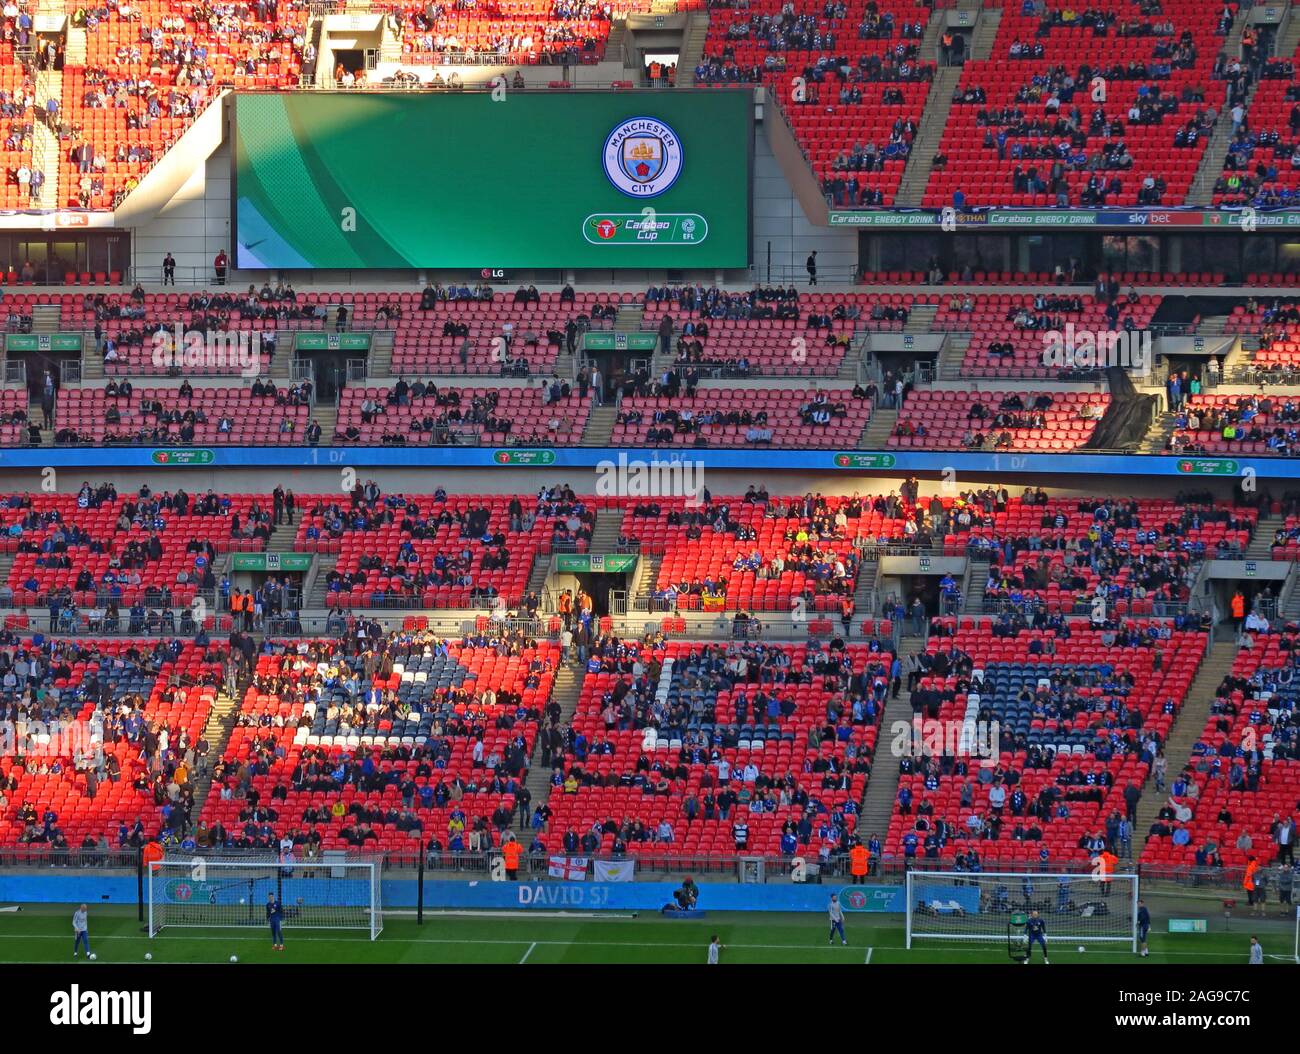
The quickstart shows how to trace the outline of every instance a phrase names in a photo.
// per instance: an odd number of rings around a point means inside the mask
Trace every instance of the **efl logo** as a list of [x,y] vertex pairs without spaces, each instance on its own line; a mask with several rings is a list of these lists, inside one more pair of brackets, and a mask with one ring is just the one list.
[[79,985],[73,984],[69,991],[58,991],[51,995],[50,1023],[54,1025],[90,1026],[95,1025],[130,1026],[135,1035],[145,1035],[151,1031],[151,992],[114,992],[82,991]]

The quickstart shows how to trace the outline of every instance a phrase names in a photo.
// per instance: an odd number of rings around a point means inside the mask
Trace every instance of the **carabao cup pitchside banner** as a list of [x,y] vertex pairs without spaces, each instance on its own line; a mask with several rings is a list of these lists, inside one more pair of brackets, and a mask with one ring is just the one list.
[[236,265],[241,268],[725,268],[749,265],[752,155],[752,97],[748,91],[560,92],[538,90],[505,93],[322,93],[238,95],[235,104],[235,173]]

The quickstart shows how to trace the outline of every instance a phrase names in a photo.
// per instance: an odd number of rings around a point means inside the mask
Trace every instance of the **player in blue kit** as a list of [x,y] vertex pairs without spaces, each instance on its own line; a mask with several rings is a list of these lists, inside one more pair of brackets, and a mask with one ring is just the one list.
[[1042,947],[1044,965],[1049,963],[1046,939],[1046,921],[1040,917],[1037,910],[1032,910],[1026,922],[1026,934],[1028,943],[1025,964],[1029,963],[1032,959],[1033,947],[1036,942]]
[[1151,918],[1150,913],[1143,900],[1138,900],[1137,905],[1137,918],[1139,953],[1140,957],[1147,957],[1149,953],[1148,948],[1148,937],[1151,926]]
[[282,932],[282,907],[273,893],[269,893],[266,906],[266,916],[270,929],[273,941],[273,950],[284,950],[284,944]]

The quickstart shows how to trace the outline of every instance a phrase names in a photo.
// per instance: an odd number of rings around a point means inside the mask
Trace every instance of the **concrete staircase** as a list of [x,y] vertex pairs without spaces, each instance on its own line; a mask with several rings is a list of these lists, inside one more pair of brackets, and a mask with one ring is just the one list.
[[[29,424],[41,426],[43,419],[40,395],[29,394],[27,411]],[[40,446],[44,447],[53,446],[54,428],[42,429]],[[58,421],[58,406],[56,401],[54,420],[56,426]]]
[[[267,541],[266,552],[282,555],[296,551],[297,528],[286,523],[275,528]],[[322,576],[318,563],[322,558],[317,555],[312,566],[303,575],[301,582],[304,588],[302,599],[305,608],[310,594],[314,592],[315,580],[313,574],[318,578]],[[324,607],[323,596],[319,606]]]
[[[1202,664],[1189,688],[1182,706],[1175,718],[1165,745],[1165,755],[1167,759],[1167,781],[1171,782],[1189,761],[1192,747],[1205,728],[1216,689],[1232,665],[1236,650],[1232,640],[1219,642]],[[1139,857],[1148,837],[1148,831],[1168,796],[1155,792],[1154,779],[1148,779],[1138,806],[1133,835],[1135,859]]]
[[[60,191],[60,167],[61,151],[56,132],[38,117],[33,122],[32,171],[43,173],[45,180],[40,192],[31,198],[31,208],[53,209],[59,207],[63,200]],[[62,104],[62,71],[42,70],[37,73],[35,85],[35,110],[44,112],[47,102],[52,98]]]
[[290,379],[290,362],[295,357],[294,346],[294,332],[286,330],[276,332],[276,351],[266,375],[277,381],[277,385]]
[[394,334],[392,330],[374,330],[372,335],[366,370],[368,379],[386,379],[392,377],[392,353],[394,345]]
[[598,514],[589,547],[589,552],[600,555],[612,553],[616,550],[622,523],[622,517],[621,510],[612,510],[607,510],[602,514]]
[[1270,514],[1259,518],[1249,544],[1243,554],[1243,559],[1269,561],[1272,557],[1272,543],[1276,531],[1282,527],[1285,521],[1283,517]]
[[936,375],[938,380],[956,380],[961,378],[963,364],[969,347],[972,342],[971,333],[950,333],[947,340],[940,351],[936,365]]
[[930,333],[932,325],[938,313],[938,304],[917,304],[910,311],[902,332],[912,334],[926,334]]
[[53,333],[62,332],[62,306],[58,304],[37,304],[32,306],[32,333]]
[[338,424],[338,407],[331,401],[318,401],[309,416],[320,424],[321,432],[320,445],[330,445]]
[[93,332],[86,337],[87,343],[84,348],[81,360],[82,382],[101,381],[108,377],[104,371],[102,355],[98,348],[89,346],[93,341]]
[[1227,323],[1230,318],[1227,314],[1207,314],[1202,315],[1196,329],[1197,335],[1210,336],[1225,336]]
[[898,410],[879,407],[874,409],[867,427],[864,432],[860,442],[860,448],[870,450],[883,450],[887,448],[887,441],[892,434],[898,419]]
[[86,66],[87,40],[87,34],[85,28],[71,26],[70,21],[66,28],[65,47],[65,68],[82,67]]
[[[1231,107],[1225,101],[1224,108],[1219,114],[1212,132],[1210,141],[1203,154],[1186,200],[1186,204],[1203,207],[1212,205],[1215,184],[1223,172],[1224,164],[1231,141],[1232,129]],[[1258,88],[1258,82],[1254,82],[1247,90],[1245,104],[1248,111]]]
[[[1292,586],[1291,593],[1283,607],[1281,614],[1283,620],[1292,623],[1300,620],[1300,584]],[[1294,576],[1296,570],[1293,566],[1290,573]]]
[[[898,760],[888,747],[893,738],[892,729],[896,723],[910,724],[913,714],[905,678],[899,698],[887,700],[872,766],[859,818],[858,830],[865,844],[872,835],[878,835],[883,844],[886,839],[898,789],[899,773]],[[899,646],[899,657],[903,660],[924,650],[924,640],[919,637],[906,637]]]
[[967,573],[968,587],[965,593],[965,601],[962,612],[967,615],[982,615],[985,611],[985,590],[991,561],[982,553],[983,558],[972,557],[968,559]]
[[1165,450],[1165,446],[1174,430],[1174,414],[1165,412],[1155,419],[1138,446],[1136,452],[1144,454],[1160,454]]
[[[585,668],[574,662],[557,669],[553,683],[552,698],[560,707],[559,724],[563,726],[572,722],[585,676]],[[531,808],[535,809],[540,804],[548,799],[551,791],[550,782],[551,773],[539,764],[532,764],[529,769],[524,783],[531,795]],[[532,839],[531,826],[526,823],[521,823],[517,811],[512,819],[516,836],[526,847]],[[547,848],[558,848],[560,840],[553,829]],[[540,750],[535,750],[534,760],[540,759]]]
[[677,64],[676,88],[688,88],[696,85],[695,68],[700,64],[706,40],[709,18],[707,12],[690,12],[688,25],[683,37],[683,41]]
[[[609,32],[604,47],[604,60],[612,62],[624,62],[623,50],[624,42],[627,35],[627,26],[626,19],[611,20]],[[626,78],[634,81],[638,78]]]
[[[353,301],[349,300],[341,303],[332,303],[324,305],[325,313],[322,323],[322,330],[326,332],[343,332],[352,330],[356,319],[356,308]],[[348,322],[343,331],[337,330],[337,323],[339,315],[339,309],[346,306],[348,313]]]
[[897,207],[917,207],[921,205],[931,172],[933,159],[943,135],[952,103],[952,94],[961,76],[960,67],[939,67],[928,95],[922,119],[911,149],[895,201]]
[[1239,10],[1232,27],[1224,42],[1221,50],[1231,58],[1240,58],[1242,54],[1242,42],[1248,22],[1246,15],[1248,9],[1244,4]]
[[629,590],[629,599],[648,596],[653,592],[658,580],[658,574],[663,559],[662,555],[642,553],[639,557],[635,577]]
[[612,406],[593,406],[583,430],[580,442],[582,446],[608,447],[610,443],[617,416],[617,410]]
[[543,595],[550,572],[551,562],[551,556],[547,553],[537,553],[534,558],[526,586],[526,592],[536,593],[539,597]]
[[[911,148],[894,203],[902,208],[917,208],[924,198],[935,159],[953,101],[953,91],[962,76],[961,66],[941,66],[936,71],[917,134]],[[971,34],[971,59],[985,61],[992,54],[998,26],[1002,20],[1002,11],[995,8],[984,8],[976,13],[975,30]],[[922,42],[922,58],[935,58],[937,43],[943,34],[944,10],[939,10],[926,28],[926,37]]]
[[1282,34],[1276,43],[1275,55],[1280,58],[1288,58],[1294,56],[1300,44],[1300,7],[1292,3]]
[[1002,10],[995,8],[983,8],[979,13],[972,36],[970,60],[985,61],[990,59],[993,47],[1002,16]]
[[866,356],[867,340],[865,336],[854,338],[841,361],[835,379],[848,385],[858,384],[860,367]]
[[[296,551],[295,546],[297,534],[296,526],[285,523],[273,530],[267,542],[266,551],[280,554]],[[301,515],[300,508],[297,513]]]
[[642,322],[644,315],[644,306],[640,304],[623,304],[619,306],[612,328],[616,332],[639,332],[642,327]]
[[334,554],[317,554],[314,558],[314,568],[315,576],[307,595],[304,599],[304,609],[322,610],[326,608],[327,587],[326,576],[337,567],[338,556]]
[[[874,420],[874,416],[868,420],[868,421],[859,436],[856,444],[855,449],[872,449],[869,445],[869,437]],[[873,410],[873,414],[877,412]]]
[[855,612],[858,620],[862,619],[872,612],[871,600],[878,579],[879,561],[875,558],[863,559],[860,565],[854,595]]
[[920,47],[920,57],[923,62],[941,62],[940,44],[947,18],[946,8],[940,8],[931,13]]
[[553,371],[557,376],[567,379],[574,379],[576,366],[574,355],[561,350],[556,356]]
[[[1208,206],[1212,204],[1214,185],[1223,171],[1223,166],[1231,140],[1231,107],[1225,99],[1213,129],[1210,141],[1204,152],[1186,199],[1187,205]],[[1221,50],[1231,57],[1240,57],[1242,39],[1247,22],[1246,12],[1244,8],[1239,14]],[[1247,111],[1254,96],[1259,82],[1255,82],[1248,90],[1246,98]]]
[[[315,47],[317,55],[315,74],[312,80],[313,84],[320,87],[328,87],[331,77],[329,64],[321,60],[321,47],[324,42],[324,16],[311,18],[307,35]],[[400,35],[393,33],[386,18],[381,22],[382,28],[380,38],[380,61],[384,63],[400,63],[402,59],[402,43]],[[369,8],[369,0],[353,0],[348,6],[348,13],[352,13],[359,7]]]
[[222,689],[218,694],[202,733],[202,738],[208,742],[209,748],[206,758],[206,770],[196,775],[192,781],[194,788],[194,806],[192,815],[196,821],[201,815],[212,785],[212,769],[222,758],[237,722],[239,702]]

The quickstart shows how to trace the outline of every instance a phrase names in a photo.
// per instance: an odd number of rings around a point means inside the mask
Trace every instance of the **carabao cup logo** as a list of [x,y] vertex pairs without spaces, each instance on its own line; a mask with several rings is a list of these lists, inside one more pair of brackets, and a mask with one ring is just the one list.
[[683,152],[680,140],[670,126],[654,118],[638,117],[629,119],[616,126],[606,139],[602,152],[602,164],[607,178],[622,194],[641,199],[656,197],[671,188],[682,172]]

